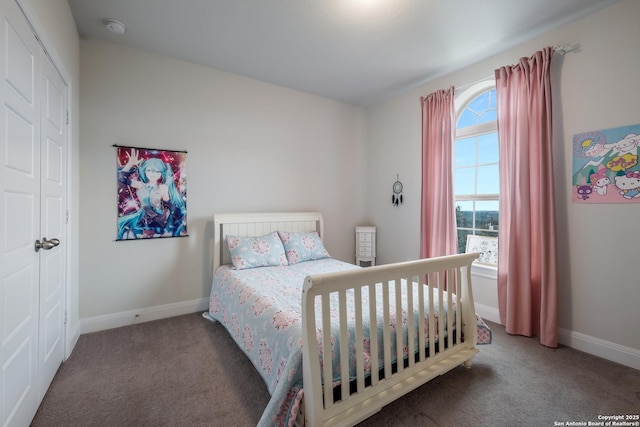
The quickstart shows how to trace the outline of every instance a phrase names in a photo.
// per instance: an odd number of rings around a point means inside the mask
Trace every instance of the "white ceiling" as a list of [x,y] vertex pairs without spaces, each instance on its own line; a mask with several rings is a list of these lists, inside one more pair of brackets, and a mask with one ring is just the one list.
[[[593,12],[618,0],[69,0],[80,36],[97,38],[166,55],[267,82],[353,104],[366,106],[510,48],[553,28]],[[119,20],[127,26],[125,35],[115,35],[108,32],[102,22],[107,18]]]

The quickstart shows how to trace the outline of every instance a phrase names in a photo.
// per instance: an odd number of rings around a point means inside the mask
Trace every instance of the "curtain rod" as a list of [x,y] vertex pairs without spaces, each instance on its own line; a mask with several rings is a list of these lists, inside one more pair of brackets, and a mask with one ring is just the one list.
[[[557,45],[553,47],[553,53],[557,53],[561,55],[568,53],[575,52],[579,52],[581,47],[580,43],[566,43],[561,45]],[[455,88],[455,92],[461,92],[479,83],[495,78],[495,74],[491,74],[475,81],[463,85]]]
[[187,153],[187,150],[167,149],[154,148],[144,147],[140,147],[136,146],[126,145],[113,144],[113,147],[126,148],[133,148],[141,150],[156,151],[170,151],[174,152]]
[[581,47],[582,46],[578,43],[564,43],[566,44],[558,45],[553,47],[554,53],[557,53],[563,55],[567,53],[575,52],[579,52]]

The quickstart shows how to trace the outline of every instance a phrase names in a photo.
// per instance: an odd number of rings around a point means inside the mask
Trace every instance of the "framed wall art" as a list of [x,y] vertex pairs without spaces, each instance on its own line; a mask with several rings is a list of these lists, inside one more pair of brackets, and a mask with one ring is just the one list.
[[117,199],[118,203],[117,240],[133,240],[187,236],[187,191],[186,152],[121,146],[115,146],[117,150]]
[[498,262],[498,237],[493,237],[474,235],[467,235],[466,253],[478,252],[480,254],[479,258],[475,261],[476,263],[494,266],[497,266]]
[[573,155],[572,200],[577,203],[640,203],[640,166],[638,162],[638,152],[640,144],[640,124],[610,129],[594,131],[573,135]]

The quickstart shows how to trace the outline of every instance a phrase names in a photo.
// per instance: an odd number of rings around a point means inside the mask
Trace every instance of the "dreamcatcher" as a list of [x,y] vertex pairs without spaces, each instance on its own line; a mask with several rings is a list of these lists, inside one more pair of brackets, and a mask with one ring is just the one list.
[[403,194],[402,196],[403,185],[399,180],[399,175],[397,175],[397,180],[393,185],[393,187],[392,204],[396,206],[403,203]]

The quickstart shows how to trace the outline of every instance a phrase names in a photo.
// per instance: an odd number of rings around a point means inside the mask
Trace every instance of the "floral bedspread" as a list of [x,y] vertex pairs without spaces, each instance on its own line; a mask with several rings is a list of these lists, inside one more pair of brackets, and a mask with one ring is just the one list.
[[[298,412],[302,394],[302,345],[301,302],[304,278],[309,275],[361,268],[354,265],[329,258],[290,265],[236,270],[227,265],[221,267],[216,271],[210,297],[208,316],[224,325],[242,350],[249,358],[266,383],[271,399],[260,420],[259,426],[281,426],[292,425]],[[491,331],[478,316],[478,344],[491,343]],[[332,363],[335,368],[334,385],[339,383],[339,349],[332,339]],[[393,308],[390,314],[392,334],[391,342],[394,343],[396,317]],[[367,339],[365,343],[365,369],[370,368]],[[349,355],[354,353],[355,345],[353,337],[350,341]],[[353,306],[353,296],[347,294],[347,307]],[[382,341],[382,328],[377,326],[378,342]],[[365,319],[364,336],[369,337],[369,328]],[[351,364],[351,377],[355,377],[355,361]],[[445,325],[447,313],[443,310],[440,316]],[[367,302],[367,292],[362,291],[363,302]],[[405,311],[402,322],[406,323],[407,315]],[[316,329],[321,330],[320,318]],[[393,289],[389,296],[394,298]],[[331,307],[336,307],[334,300]],[[350,337],[356,336],[350,332]],[[425,328],[428,332],[428,323]]]

